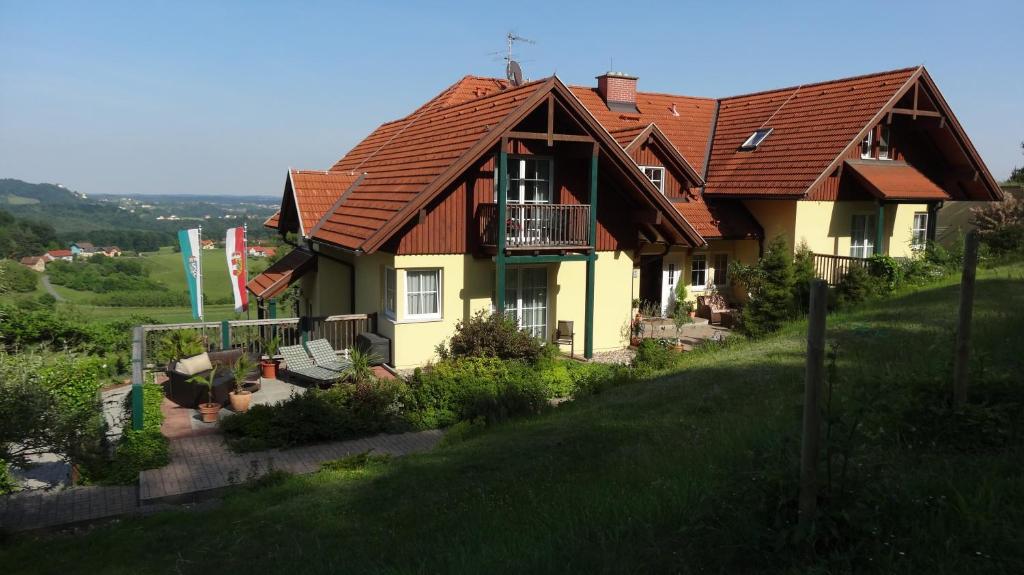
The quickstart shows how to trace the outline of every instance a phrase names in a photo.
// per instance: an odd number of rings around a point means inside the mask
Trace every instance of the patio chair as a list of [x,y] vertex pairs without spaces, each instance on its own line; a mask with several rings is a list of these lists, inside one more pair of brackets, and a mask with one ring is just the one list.
[[342,352],[341,356],[336,352],[327,339],[319,339],[308,341],[305,346],[317,366],[338,372],[344,372],[351,364],[349,357],[349,352],[347,349]]
[[575,335],[574,330],[574,321],[558,321],[555,333],[554,342],[558,345],[570,345],[570,357],[574,357],[574,339]]
[[284,360],[287,371],[303,379],[315,382],[319,385],[330,385],[337,381],[340,373],[316,365],[300,344],[291,346],[282,346],[279,350]]

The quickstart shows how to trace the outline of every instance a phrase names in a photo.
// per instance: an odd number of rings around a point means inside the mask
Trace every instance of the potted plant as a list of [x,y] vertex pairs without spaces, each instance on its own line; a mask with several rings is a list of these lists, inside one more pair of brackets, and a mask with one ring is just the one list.
[[160,363],[165,365],[167,371],[171,371],[173,363],[179,360],[201,354],[205,350],[197,333],[192,330],[182,329],[169,332],[159,340],[157,351],[157,358]]
[[265,349],[266,355],[261,359],[260,363],[261,373],[262,377],[269,379],[277,379],[277,374],[280,361],[274,357],[278,355],[280,344],[280,336],[276,334],[266,342]]
[[642,318],[639,313],[630,323],[630,345],[634,347],[638,346],[641,342],[644,329]]
[[213,391],[214,383],[217,367],[215,366],[206,376],[200,375],[194,375],[188,381],[203,385],[207,387],[208,395],[208,402],[199,404],[199,409],[202,421],[206,423],[213,423],[218,420],[218,416],[222,406],[213,400]]
[[684,351],[683,345],[681,339],[681,331],[685,325],[692,323],[692,319],[688,314],[682,313],[677,309],[677,313],[673,317],[673,322],[676,332],[676,337],[674,345],[675,351],[680,352]]
[[229,399],[232,411],[239,413],[247,411],[250,407],[252,395],[252,391],[246,388],[246,379],[255,367],[255,363],[250,359],[248,355],[243,353],[232,365],[232,371],[233,391],[229,392]]
[[676,315],[686,315],[693,319],[696,314],[695,302],[689,299],[689,289],[687,285],[681,282],[677,285],[676,294]]

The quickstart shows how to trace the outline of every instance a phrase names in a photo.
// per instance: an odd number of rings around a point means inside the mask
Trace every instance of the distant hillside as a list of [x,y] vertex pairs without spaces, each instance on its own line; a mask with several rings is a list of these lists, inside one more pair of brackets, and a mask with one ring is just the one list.
[[0,209],[24,220],[46,223],[54,229],[61,243],[83,240],[100,245],[117,245],[123,249],[146,251],[173,244],[178,230],[202,225],[205,237],[221,237],[227,228],[247,224],[252,238],[265,237],[268,233],[262,226],[263,221],[272,214],[279,202],[278,198],[254,196],[200,196],[178,195],[145,196],[85,195],[56,184],[34,184],[15,179],[0,179]]

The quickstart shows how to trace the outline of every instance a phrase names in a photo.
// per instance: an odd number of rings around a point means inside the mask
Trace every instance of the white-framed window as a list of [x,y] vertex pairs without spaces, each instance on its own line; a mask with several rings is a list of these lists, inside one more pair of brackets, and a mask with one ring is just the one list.
[[505,299],[506,305],[506,314],[515,319],[522,330],[541,340],[546,340],[548,333],[548,292],[547,269],[543,267],[509,267],[506,273]]
[[665,192],[664,182],[665,178],[665,168],[658,166],[640,166],[643,172],[658,189],[663,195]]
[[[507,179],[508,185],[507,203],[526,204],[535,204],[552,203],[553,195],[553,161],[550,157],[532,156],[510,156],[507,161],[508,167]],[[497,176],[498,164],[496,160],[494,184],[494,198],[497,202]]]
[[858,214],[852,216],[851,227],[851,240],[850,257],[867,258],[874,254],[876,229],[876,217],[871,215]]
[[869,159],[873,157],[872,142],[873,144],[873,129],[868,131],[861,143],[860,155],[862,159]]
[[405,271],[406,279],[406,302],[405,319],[440,319],[442,311],[441,304],[441,269],[411,269]]
[[915,212],[914,215],[912,231],[912,249],[919,250],[925,248],[927,244],[928,224],[928,212]]
[[675,285],[675,275],[676,277],[675,268],[675,264],[670,262],[667,266],[668,270],[668,285],[671,287]]
[[716,286],[725,286],[728,282],[728,254],[715,254],[713,258],[713,284]]
[[695,254],[691,256],[690,265],[690,285],[691,289],[699,291],[704,289],[707,284],[707,256],[704,254]]
[[773,129],[773,128],[764,127],[756,130],[747,138],[741,146],[740,149],[744,151],[751,151],[755,149],[769,136]]
[[878,159],[883,160],[891,159],[890,154],[890,129],[888,125],[883,124],[879,126],[878,149]]
[[385,315],[395,320],[397,316],[396,307],[396,278],[397,276],[395,268],[385,268],[384,281],[385,285],[384,294],[385,292],[384,303],[384,307]]

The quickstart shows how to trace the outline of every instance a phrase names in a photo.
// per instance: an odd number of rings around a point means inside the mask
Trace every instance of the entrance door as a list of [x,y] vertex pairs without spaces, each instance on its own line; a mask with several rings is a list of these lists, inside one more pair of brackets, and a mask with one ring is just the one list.
[[511,267],[506,271],[506,313],[515,318],[521,329],[539,339],[546,340],[548,332],[547,269],[542,267],[536,268],[519,268]]
[[639,297],[641,304],[650,303],[660,306],[662,299],[662,274],[663,258],[660,256],[641,256],[640,261],[640,276]]

